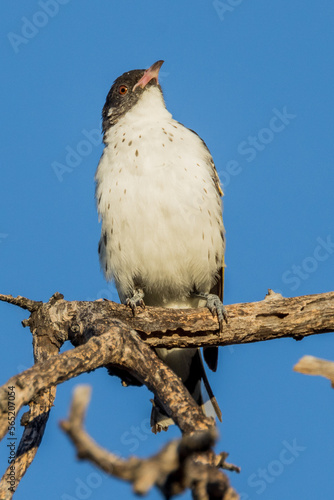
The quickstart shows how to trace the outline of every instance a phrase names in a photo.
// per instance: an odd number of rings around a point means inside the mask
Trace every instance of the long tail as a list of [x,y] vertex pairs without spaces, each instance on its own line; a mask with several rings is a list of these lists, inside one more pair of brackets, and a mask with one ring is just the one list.
[[[222,421],[222,414],[216,399],[214,396],[206,374],[200,350],[198,349],[156,349],[158,355],[182,380],[184,384],[197,403],[202,409],[205,414],[207,401],[204,400],[201,388],[201,382],[203,382],[206,393],[219,420]],[[161,406],[158,399],[154,398],[151,416],[151,421],[152,431],[156,433],[166,429],[175,422],[168,416]]]
[[203,362],[201,355],[199,351],[199,356],[201,361],[202,369],[202,379],[209,398],[217,416],[217,417],[221,423],[222,421],[222,413],[219,406],[217,401],[213,393],[212,389],[208,380]]

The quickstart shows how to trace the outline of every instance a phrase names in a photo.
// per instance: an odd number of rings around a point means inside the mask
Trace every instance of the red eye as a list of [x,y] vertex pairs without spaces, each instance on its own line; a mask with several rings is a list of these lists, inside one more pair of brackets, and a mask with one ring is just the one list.
[[128,89],[125,85],[121,85],[119,88],[119,94],[121,95],[125,95],[127,93]]

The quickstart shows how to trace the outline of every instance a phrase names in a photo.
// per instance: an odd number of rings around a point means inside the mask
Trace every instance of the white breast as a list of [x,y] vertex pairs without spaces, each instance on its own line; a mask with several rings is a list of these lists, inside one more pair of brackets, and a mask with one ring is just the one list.
[[152,86],[141,99],[105,136],[106,147],[100,161],[96,175],[98,212],[102,221],[102,229],[100,245],[100,262],[107,279],[114,278],[122,301],[131,294],[135,284],[145,288],[145,303],[172,305],[174,301],[179,304],[188,302],[187,295],[195,287],[200,291],[208,292],[214,283],[217,272],[221,265],[224,251],[222,237],[223,227],[220,198],[213,180],[209,153],[198,136],[174,120],[163,104],[159,90]]

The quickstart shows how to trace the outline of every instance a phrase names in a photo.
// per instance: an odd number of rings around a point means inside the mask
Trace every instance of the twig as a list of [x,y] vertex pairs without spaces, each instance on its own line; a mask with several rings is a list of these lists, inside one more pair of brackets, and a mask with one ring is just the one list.
[[334,387],[334,362],[318,358],[311,356],[305,356],[300,359],[298,363],[294,366],[294,370],[301,373],[309,375],[319,375],[329,379],[332,384],[333,389]]
[[14,297],[10,295],[8,295],[0,294],[0,301],[8,302],[8,303],[19,306],[23,309],[30,310],[28,311],[32,312],[38,308],[42,303],[42,302],[33,301],[33,300],[20,296]]
[[229,454],[226,452],[221,452],[218,456],[217,454],[217,459],[216,466],[229,471],[239,473],[241,472],[241,468],[240,467],[233,464],[227,463],[226,460]]

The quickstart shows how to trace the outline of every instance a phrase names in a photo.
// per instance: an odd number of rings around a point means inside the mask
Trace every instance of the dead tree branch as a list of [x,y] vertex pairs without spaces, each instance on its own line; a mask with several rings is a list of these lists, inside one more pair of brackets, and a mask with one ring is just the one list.
[[[229,319],[223,333],[219,334],[217,320],[205,309],[181,310],[147,307],[134,317],[128,307],[108,301],[85,302],[65,301],[62,295],[56,292],[46,304],[24,298],[0,294],[0,300],[22,307],[30,312],[30,317],[22,322],[24,326],[29,326],[33,336],[35,365],[23,373],[12,377],[0,390],[0,435],[4,436],[7,429],[7,386],[16,386],[16,412],[25,404],[30,404],[30,412],[24,416],[25,430],[17,453],[18,483],[33,459],[42,437],[55,394],[56,385],[82,373],[104,366],[125,370],[144,384],[157,395],[166,411],[184,433],[210,429],[213,425],[212,420],[204,416],[174,373],[157,358],[151,347],[197,347],[215,345],[230,345],[290,337],[299,340],[306,336],[334,331],[334,292],[286,299],[270,291],[262,302],[230,305],[226,307]],[[76,349],[59,355],[59,349],[65,341],[70,341]],[[194,498],[205,498],[200,480],[193,492]],[[3,480],[0,484],[0,496],[4,486]],[[9,500],[12,496],[6,493],[5,499]],[[220,458],[215,456],[216,466]]]
[[204,416],[179,379],[156,355],[139,337],[135,331],[129,329],[121,323],[115,320],[112,328],[106,333],[98,337],[93,337],[85,344],[73,350],[54,356],[43,362],[35,365],[21,374],[13,377],[0,389],[0,438],[4,436],[7,430],[7,386],[16,386],[16,411],[29,402],[42,391],[84,373],[103,366],[112,365],[122,369],[126,369],[155,393],[170,415],[184,433],[207,429],[213,426],[213,419]]
[[[221,346],[270,340],[289,337],[299,340],[306,336],[334,331],[334,292],[290,298],[285,298],[269,290],[265,300],[258,302],[226,305],[229,320],[220,336],[218,332],[218,322],[206,308],[198,309],[171,309],[156,307],[147,307],[139,310],[134,318],[128,307],[108,301],[82,302],[63,300],[63,296],[57,292],[50,300],[33,311],[29,319],[23,322],[24,326],[29,326],[33,334],[44,325],[43,335],[48,336],[56,343],[70,340],[75,346],[85,343],[92,336],[102,334],[107,330],[111,320],[116,319],[136,331],[147,344],[153,347],[197,347],[213,345]],[[13,303],[13,297],[0,294],[0,300]]]
[[75,391],[68,420],[62,421],[60,425],[70,438],[77,450],[77,458],[88,460],[110,475],[132,483],[134,492],[139,495],[144,495],[154,486],[160,489],[166,499],[183,492],[188,487],[193,493],[193,498],[200,500],[208,500],[212,498],[237,499],[236,494],[229,485],[226,476],[213,465],[200,463],[196,459],[198,455],[210,451],[216,440],[217,434],[214,428],[204,431],[195,432],[191,435],[185,435],[182,439],[171,441],[157,454],[147,459],[140,459],[132,456],[126,461],[98,446],[83,428],[84,419],[90,396],[90,388],[86,386],[78,386]]
[[300,359],[298,363],[294,366],[294,370],[303,374],[312,375],[317,375],[322,376],[330,380],[333,388],[334,388],[334,362],[318,358],[311,356],[305,356]]
[[15,475],[11,476],[11,480],[15,482],[11,489],[8,488],[8,483],[7,479],[9,475],[11,466],[9,465],[0,482],[0,498],[3,500],[10,500],[12,497],[19,483],[34,459],[42,440],[56,392],[56,387],[51,387],[49,390],[43,393],[34,400],[29,403],[30,409],[21,419],[21,424],[24,425],[24,431],[17,449],[15,460]]
[[[16,405],[17,411],[30,400],[43,391],[75,376],[102,366],[111,365],[127,369],[157,395],[168,413],[184,433],[191,433],[197,430],[206,430],[214,428],[214,421],[203,414],[179,379],[156,355],[139,337],[136,332],[130,330],[119,321],[114,320],[112,330],[98,337],[92,337],[87,343],[72,350],[52,357],[45,361],[38,363],[23,373],[12,378],[0,390],[0,402],[4,404],[7,387],[12,385],[16,387]],[[0,429],[2,436],[7,431],[6,404],[1,409]],[[228,479],[220,473],[220,481],[224,480],[224,484],[228,485]],[[209,467],[214,468],[215,459]]]
[[43,302],[38,302],[21,296],[13,297],[9,295],[6,295],[0,294],[0,300],[3,301],[7,302],[11,304],[16,305],[23,309],[29,310],[31,312],[37,309],[42,303]]
[[[56,393],[56,386],[51,386],[46,390],[41,392],[29,402],[29,411],[24,414],[21,419],[21,425],[24,426],[24,431],[17,449],[15,460],[15,475],[10,476],[11,468],[11,463],[8,467],[0,481],[0,498],[4,500],[10,500],[12,497],[19,483],[34,459],[43,438],[49,415],[55,399]],[[50,338],[43,335],[34,335],[33,350],[35,364],[45,359],[46,360],[59,352],[60,343],[58,346],[51,342]],[[9,302],[31,312],[36,311],[43,303],[30,300],[24,297],[10,298]],[[8,477],[11,477],[11,488],[8,488]],[[17,414],[17,408],[15,404],[15,410]],[[1,300],[4,296],[0,296]],[[5,397],[5,390],[3,394]]]

